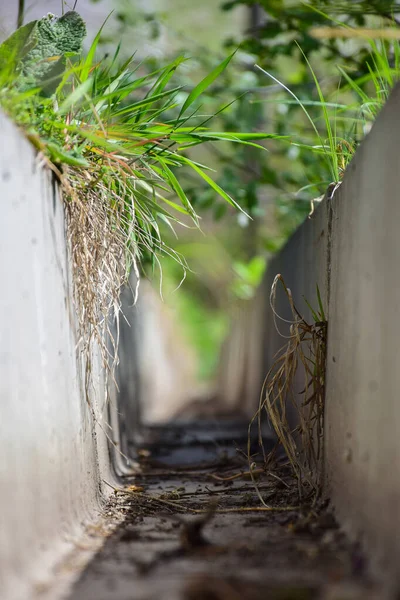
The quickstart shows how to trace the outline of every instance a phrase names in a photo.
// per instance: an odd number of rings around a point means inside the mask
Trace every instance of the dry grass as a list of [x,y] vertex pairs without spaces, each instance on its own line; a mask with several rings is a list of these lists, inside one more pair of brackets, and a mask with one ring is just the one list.
[[[62,180],[62,188],[66,213],[68,240],[72,264],[75,306],[77,314],[79,331],[79,348],[88,358],[93,342],[101,351],[103,365],[113,374],[117,362],[118,326],[111,328],[112,316],[117,324],[120,311],[120,288],[126,283],[132,264],[137,276],[137,287],[133,294],[133,301],[136,301],[139,279],[137,260],[130,242],[132,238],[129,234],[124,214],[126,210],[125,197],[116,195],[111,199],[113,192],[105,187],[102,181],[96,181],[94,174],[84,170],[74,171],[70,166]],[[134,204],[132,199],[130,226],[135,223]]]
[[[290,289],[286,285],[281,275],[276,275],[272,286],[270,300],[275,319],[280,318],[275,309],[277,285],[282,285],[291,309],[290,333],[285,344],[277,354],[276,358],[265,379],[258,409],[249,426],[249,434],[254,422],[258,423],[259,441],[267,465],[273,458],[265,453],[261,431],[262,417],[266,416],[286,454],[299,485],[300,494],[312,492],[319,493],[322,469],[323,449],[323,422],[327,323],[318,290],[319,311],[312,311],[314,322],[310,324],[301,316],[294,303]],[[249,454],[250,470],[254,468]],[[299,380],[303,389],[299,392]]]

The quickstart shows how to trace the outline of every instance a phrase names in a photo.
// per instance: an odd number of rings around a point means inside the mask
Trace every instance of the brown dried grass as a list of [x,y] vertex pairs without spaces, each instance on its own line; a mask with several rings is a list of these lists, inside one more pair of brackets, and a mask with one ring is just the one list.
[[[104,367],[113,374],[117,362],[118,332],[118,320],[120,312],[120,289],[127,282],[131,265],[136,270],[137,286],[133,293],[133,302],[137,298],[139,278],[136,256],[130,241],[132,237],[127,229],[135,224],[134,203],[132,199],[130,222],[127,226],[125,215],[126,205],[124,195],[118,196],[93,174],[88,171],[73,171],[69,168],[67,182],[63,181],[68,241],[72,263],[75,307],[78,321],[80,350],[88,355],[92,344],[96,343],[101,353]],[[117,323],[117,327],[112,327],[112,321]]]
[[[262,417],[266,416],[285,452],[298,483],[300,496],[310,492],[319,493],[322,470],[323,452],[323,425],[327,323],[318,290],[319,308],[318,312],[311,309],[314,319],[314,323],[308,323],[296,308],[290,289],[286,285],[282,276],[276,275],[271,289],[270,302],[276,326],[276,319],[280,318],[276,311],[276,294],[278,283],[282,285],[290,306],[292,317],[290,324],[290,333],[285,344],[278,352],[274,362],[265,379],[260,398],[259,406],[249,425],[249,434],[254,423],[257,422],[259,442],[266,466],[271,463],[272,455],[265,452],[262,436]],[[300,379],[304,385],[302,392],[295,392]],[[296,425],[292,427],[290,423],[293,419],[289,415],[294,413]],[[250,471],[255,466],[249,455]]]

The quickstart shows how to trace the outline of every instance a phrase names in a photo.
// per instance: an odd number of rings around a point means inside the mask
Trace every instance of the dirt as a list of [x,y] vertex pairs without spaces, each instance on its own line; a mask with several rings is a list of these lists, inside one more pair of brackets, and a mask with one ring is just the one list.
[[120,510],[125,513],[125,521],[108,540],[77,582],[69,600],[363,600],[382,597],[377,586],[368,575],[368,562],[357,546],[351,543],[337,525],[328,503],[299,496],[298,487],[283,457],[279,457],[269,472],[257,472],[257,490],[249,475],[244,450],[246,443],[246,424],[228,422],[224,425],[204,422],[193,426],[187,425],[149,429],[145,445],[138,453],[142,472],[133,480],[126,481],[115,493]]

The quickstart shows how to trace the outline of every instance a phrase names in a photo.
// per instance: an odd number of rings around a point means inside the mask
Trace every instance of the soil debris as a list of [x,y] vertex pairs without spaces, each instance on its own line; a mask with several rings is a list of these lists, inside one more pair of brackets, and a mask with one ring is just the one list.
[[[209,430],[198,423],[189,430],[193,438],[198,434],[198,443],[191,442],[187,447],[177,445],[175,436],[171,447],[165,440],[161,427],[146,445],[155,463],[149,464],[149,457],[143,457],[141,473],[134,481],[128,481],[115,492],[126,520],[108,540],[75,585],[70,600],[339,600],[359,600],[382,598],[368,574],[367,563],[359,548],[350,542],[340,529],[328,504],[300,495],[296,479],[284,460],[278,461],[273,476],[266,469],[259,473],[256,490],[253,481],[234,475],[244,470],[243,460],[239,460],[232,439],[238,439],[237,431],[230,441],[223,426]],[[211,444],[204,446],[203,439],[214,439],[213,446],[216,458],[223,450],[230,459],[220,462],[211,458]],[[259,494],[268,504],[268,508],[261,505]],[[210,475],[217,475],[226,481],[218,480]],[[244,439],[248,431],[243,423]],[[166,434],[171,437],[171,426]]]

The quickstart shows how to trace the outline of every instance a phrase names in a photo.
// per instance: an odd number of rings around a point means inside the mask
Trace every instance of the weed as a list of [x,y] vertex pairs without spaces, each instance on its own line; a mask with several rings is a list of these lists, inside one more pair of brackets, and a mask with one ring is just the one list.
[[[249,425],[249,455],[250,473],[255,469],[250,456],[250,434],[254,421],[258,424],[259,443],[263,452],[264,462],[268,465],[270,457],[265,453],[262,437],[262,416],[265,414],[286,454],[299,485],[299,493],[303,494],[307,491],[319,492],[320,477],[322,470],[323,448],[323,425],[326,341],[327,324],[318,287],[317,292],[319,307],[316,311],[309,306],[314,322],[310,324],[301,316],[294,303],[290,289],[286,285],[281,275],[276,275],[271,290],[270,302],[276,325],[276,318],[280,318],[276,311],[275,305],[277,286],[281,284],[289,303],[293,319],[290,323],[290,333],[285,344],[277,354],[274,362],[265,379],[258,409]],[[301,401],[295,390],[300,372],[304,379],[303,398]],[[294,410],[294,418],[289,415],[290,409],[289,402]],[[292,421],[297,422],[293,427]],[[264,503],[259,493],[260,500]]]
[[[367,73],[358,78],[347,68],[337,65],[336,85],[329,81],[328,90],[324,91],[323,81],[318,77],[314,68],[301,47],[297,44],[298,49],[310,73],[318,98],[317,100],[303,99],[274,75],[260,66],[254,65],[283,90],[290,95],[292,99],[277,100],[281,104],[298,106],[305,116],[307,123],[301,127],[299,140],[293,135],[289,141],[290,144],[304,150],[308,150],[321,159],[321,174],[328,172],[332,183],[340,183],[347,166],[353,157],[360,140],[369,130],[377,115],[389,96],[390,92],[400,75],[400,45],[398,32],[394,26],[381,30],[356,28],[330,16],[314,6],[304,2],[305,5],[322,17],[334,23],[337,27],[316,27],[309,32],[317,38],[351,38],[355,40],[369,51],[366,61]],[[312,181],[298,192],[314,187],[327,187],[327,181]],[[311,130],[306,128],[309,123]]]
[[[118,334],[114,340],[109,324],[120,312],[119,293],[133,267],[139,282],[141,263],[148,261],[158,265],[160,254],[173,256],[185,270],[186,260],[166,244],[162,232],[164,226],[173,230],[178,225],[199,227],[200,219],[181,183],[179,173],[188,169],[235,209],[241,209],[236,201],[213,180],[210,168],[191,159],[190,149],[200,144],[220,141],[251,145],[263,149],[257,142],[270,134],[211,131],[207,125],[212,116],[197,116],[202,94],[228,66],[235,53],[228,56],[185,96],[182,86],[171,85],[175,72],[186,59],[179,57],[166,66],[149,73],[131,59],[120,65],[118,47],[111,59],[95,59],[101,31],[97,34],[86,56],[82,55],[80,48],[85,30],[83,21],[76,12],[70,11],[58,19],[51,15],[23,26],[0,47],[0,105],[23,131],[38,151],[42,161],[52,169],[58,178],[66,212],[67,230],[72,261],[75,300],[79,326],[80,348],[90,357],[90,345],[94,342],[100,347],[105,367],[113,371],[117,361]],[[105,344],[108,337],[112,340],[112,350]]]

